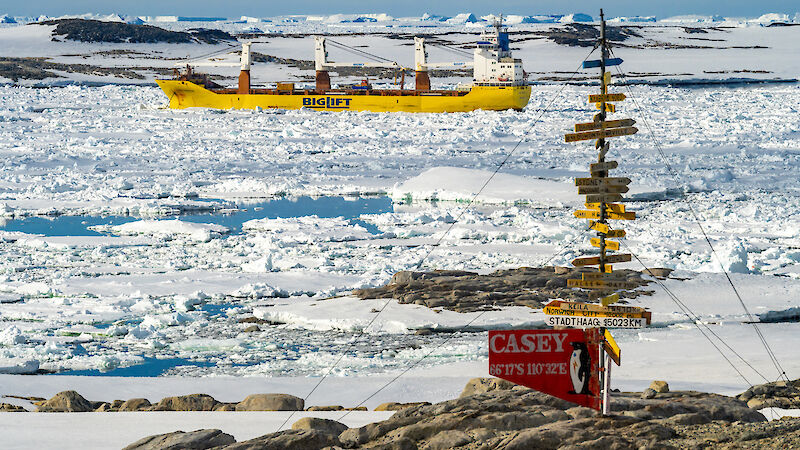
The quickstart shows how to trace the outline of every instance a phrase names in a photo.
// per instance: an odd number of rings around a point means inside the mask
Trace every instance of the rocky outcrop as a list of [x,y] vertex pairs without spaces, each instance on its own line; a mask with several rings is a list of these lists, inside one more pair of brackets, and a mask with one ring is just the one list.
[[223,447],[224,450],[311,450],[340,445],[338,438],[334,435],[324,432],[316,430],[296,430],[292,429],[274,433]]
[[480,394],[496,390],[509,390],[519,385],[500,378],[490,377],[482,377],[480,378],[473,378],[467,383],[460,396],[461,397],[466,397],[478,394]]
[[118,412],[135,411],[139,411],[144,410],[152,406],[148,400],[144,398],[133,398],[135,399],[130,399],[122,403],[118,408]]
[[6,403],[0,403],[0,412],[26,412],[28,411],[24,408],[20,406],[12,404]]
[[789,409],[800,408],[800,379],[792,381],[781,381],[754,386],[738,396],[737,398],[747,403],[748,407],[755,409],[761,409],[771,407],[775,407]]
[[648,388],[653,390],[657,393],[668,393],[669,391],[669,386],[667,382],[665,381],[655,380],[657,381],[653,381]]
[[[601,417],[594,411],[524,387],[494,379],[475,379],[470,381],[462,397],[435,404],[406,405],[387,420],[349,429],[339,422],[316,418],[302,418],[292,428],[247,441],[219,446],[223,450],[357,448],[384,449],[563,449],[629,449],[704,448],[719,442],[734,443],[730,448],[777,448],[795,448],[800,442],[800,418],[767,423],[764,416],[748,407],[739,399],[720,395],[688,391],[660,392],[652,399],[642,399],[638,393],[616,393],[612,395],[611,416]],[[164,439],[172,434],[150,438]],[[483,392],[469,394],[477,389]],[[156,440],[138,442],[161,442]]]
[[220,403],[212,397],[206,394],[190,394],[190,395],[170,397],[164,398],[152,408],[156,411],[213,411],[215,406]]
[[232,436],[217,429],[204,429],[191,432],[184,432],[180,431],[164,434],[146,437],[127,446],[122,450],[202,450],[232,444],[236,441]]
[[335,420],[312,417],[306,417],[299,420],[292,425],[292,430],[313,430],[337,436],[347,429],[347,426]]
[[74,390],[60,392],[37,407],[37,412],[86,412],[93,411],[96,409],[92,403],[84,398]]
[[236,39],[226,32],[220,30],[198,29],[192,29],[185,31],[172,31],[149,25],[141,25],[118,22],[112,22],[75,18],[66,18],[40,22],[43,25],[56,25],[52,35],[68,40],[87,42],[134,43],[193,43],[197,42],[215,44],[221,41],[235,41]]
[[[506,306],[526,306],[538,309],[554,298],[569,300],[587,300],[588,292],[567,288],[567,279],[580,278],[582,269],[572,269],[548,267],[538,268],[523,267],[518,269],[502,270],[486,275],[481,275],[472,272],[439,270],[430,272],[418,272],[402,271],[395,274],[388,285],[376,288],[354,290],[353,294],[361,299],[374,298],[394,298],[400,303],[410,303],[461,312],[468,312],[497,309]],[[642,277],[642,273],[632,270],[618,270],[621,278],[638,286],[645,286],[650,282]],[[621,297],[632,298],[643,294],[650,295],[650,291],[637,290],[625,292]]]
[[416,402],[406,403],[388,402],[379,405],[373,410],[378,411],[396,411],[407,408],[411,407],[420,406],[430,405],[430,402]]
[[253,394],[248,396],[241,402],[236,405],[236,411],[302,411],[304,408],[304,399],[288,394]]

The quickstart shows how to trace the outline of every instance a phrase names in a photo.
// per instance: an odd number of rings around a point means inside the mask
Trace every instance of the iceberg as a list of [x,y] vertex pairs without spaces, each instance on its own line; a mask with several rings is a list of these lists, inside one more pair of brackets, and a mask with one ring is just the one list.
[[479,21],[474,14],[470,13],[463,13],[455,16],[451,18],[445,22],[453,24],[476,23]]
[[562,17],[560,20],[561,23],[587,22],[593,22],[594,20],[592,16],[586,14],[580,13],[570,14]]

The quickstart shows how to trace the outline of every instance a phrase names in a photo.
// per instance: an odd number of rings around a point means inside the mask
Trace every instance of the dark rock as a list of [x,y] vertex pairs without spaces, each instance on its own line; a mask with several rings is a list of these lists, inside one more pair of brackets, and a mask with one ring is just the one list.
[[458,430],[445,430],[434,435],[428,442],[426,449],[435,450],[446,450],[462,446],[473,441],[473,439],[465,432]]
[[643,399],[652,399],[656,397],[657,395],[657,391],[651,388],[647,388],[642,392],[641,397]]
[[329,406],[313,406],[306,408],[306,411],[342,411],[346,409],[343,406],[339,405],[333,405]]
[[215,406],[213,411],[236,411],[236,409],[237,403],[220,403]]
[[665,381],[658,381],[658,380],[652,382],[649,387],[651,389],[658,393],[665,393],[669,392],[669,386],[667,382]]
[[304,399],[287,394],[252,394],[247,397],[241,402],[236,405],[236,411],[302,411],[304,408]]
[[474,378],[469,381],[461,393],[460,397],[465,397],[488,392],[495,390],[509,390],[518,385],[507,380],[491,377],[489,378]]
[[95,410],[91,402],[88,401],[75,391],[62,391],[57,394],[45,402],[37,408],[37,412],[87,412]]
[[316,430],[285,430],[223,447],[221,448],[225,450],[302,450],[321,449],[325,447],[337,446],[341,444],[336,436]]
[[345,425],[335,420],[312,417],[306,417],[299,420],[292,425],[292,430],[314,430],[338,436],[345,430],[349,428]]
[[227,434],[217,429],[204,429],[191,432],[184,432],[180,431],[164,434],[146,437],[127,446],[122,450],[202,450],[231,444],[235,442],[233,436]]
[[147,408],[152,406],[148,399],[142,398],[133,398],[135,399],[130,399],[122,403],[119,407],[119,412],[130,411],[139,411]]
[[389,402],[378,405],[374,410],[377,411],[396,411],[407,408],[412,407],[430,405],[430,402],[418,402],[404,403]]
[[0,412],[26,412],[28,411],[24,408],[20,406],[7,403],[0,403]]
[[[353,294],[362,299],[375,298],[393,298],[402,304],[415,304],[461,312],[472,312],[514,305],[540,308],[552,298],[583,300],[588,299],[588,292],[567,288],[567,279],[580,278],[581,271],[577,269],[545,267],[540,268],[523,267],[516,269],[502,270],[486,275],[460,271],[444,271],[418,272],[402,271],[395,274],[389,284],[376,288],[354,290]],[[619,274],[621,278],[640,286],[646,285],[649,281],[643,279],[640,272],[629,270],[620,270]],[[631,298],[649,292],[640,290],[628,292],[625,296]]]
[[215,407],[219,402],[212,397],[206,394],[190,394],[190,395],[171,397],[167,397],[163,399],[152,408],[156,411],[213,411]]
[[61,19],[39,22],[43,25],[56,25],[53,35],[65,37],[63,39],[85,42],[136,43],[187,43],[200,42],[213,44],[223,41],[236,41],[234,37],[222,30],[193,29],[183,32],[166,30],[155,26],[130,24],[119,22],[106,22],[94,20],[72,18],[70,19]]

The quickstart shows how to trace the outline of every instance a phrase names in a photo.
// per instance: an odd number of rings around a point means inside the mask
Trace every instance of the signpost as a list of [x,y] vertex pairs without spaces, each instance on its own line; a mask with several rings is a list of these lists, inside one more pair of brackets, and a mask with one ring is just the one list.
[[614,94],[592,94],[588,96],[590,102],[595,102],[597,103],[602,102],[624,101],[626,98],[625,94],[619,93]]
[[611,146],[606,138],[632,135],[638,132],[633,119],[606,120],[608,113],[615,113],[615,104],[626,99],[624,94],[607,92],[612,77],[605,67],[621,64],[622,59],[609,57],[606,38],[606,26],[601,8],[600,15],[600,37],[601,59],[583,62],[583,68],[600,68],[600,93],[588,96],[600,112],[594,115],[592,122],[574,124],[575,133],[565,133],[565,142],[575,142],[594,139],[598,160],[589,166],[590,177],[574,179],[579,194],[586,196],[585,205],[587,209],[574,211],[574,217],[592,220],[589,228],[598,234],[590,239],[591,246],[599,249],[599,255],[575,258],[572,263],[575,267],[591,269],[580,271],[581,279],[567,279],[567,287],[579,289],[589,298],[588,302],[553,300],[543,308],[547,323],[558,330],[517,330],[489,331],[489,354],[490,374],[581,405],[597,409],[604,415],[609,414],[610,369],[612,359],[618,366],[621,362],[621,350],[608,329],[615,328],[637,329],[651,324],[651,313],[641,307],[618,305],[621,292],[637,288],[640,284],[627,281],[623,273],[613,271],[612,264],[632,261],[632,254],[608,253],[620,251],[620,242],[607,238],[625,238],[625,230],[610,228],[608,220],[635,220],[636,212],[626,211],[622,194],[629,191],[630,177],[608,177],[610,171],[618,168],[619,162],[604,160]]
[[594,328],[586,330],[578,329],[554,330],[498,330],[489,332],[489,374],[583,406],[600,410],[600,400],[599,360],[601,337],[600,331]]
[[[600,264],[600,257],[581,257],[573,260],[572,263],[575,266],[579,266],[596,265]],[[618,254],[614,255],[605,255],[605,262],[607,263],[630,262],[632,259],[630,254]]]
[[608,128],[627,127],[633,126],[636,122],[632,119],[622,119],[620,120],[610,120],[601,122],[597,121],[582,123],[575,124],[575,132],[587,131],[592,130],[604,128]]
[[583,62],[582,67],[585,69],[602,67],[603,62],[605,67],[615,66],[620,64],[624,61],[620,58],[606,58],[604,57],[602,61],[600,60],[588,60]]
[[[583,140],[598,139],[602,139],[608,137],[617,137],[635,134],[639,130],[635,127],[622,127],[618,128],[607,128],[590,131],[565,134],[565,142],[574,142]],[[605,104],[606,106],[607,112],[614,112],[613,104]]]

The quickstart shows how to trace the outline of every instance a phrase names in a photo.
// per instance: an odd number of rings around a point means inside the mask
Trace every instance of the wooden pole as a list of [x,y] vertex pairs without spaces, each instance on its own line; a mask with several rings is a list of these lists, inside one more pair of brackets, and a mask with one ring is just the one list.
[[[605,24],[603,10],[600,8],[600,44],[601,48],[600,71],[600,88],[602,97],[601,100],[601,106],[599,115],[601,129],[605,129],[606,109],[606,102],[605,97],[607,90],[605,83],[605,62],[607,57],[606,36]],[[606,243],[605,239],[606,235],[598,231],[597,235],[600,240],[600,257],[599,272],[605,272],[606,256]],[[598,163],[603,163],[605,160],[605,138],[598,139]],[[600,201],[600,223],[606,223],[606,202]],[[606,171],[597,174],[601,177],[608,176]]]

